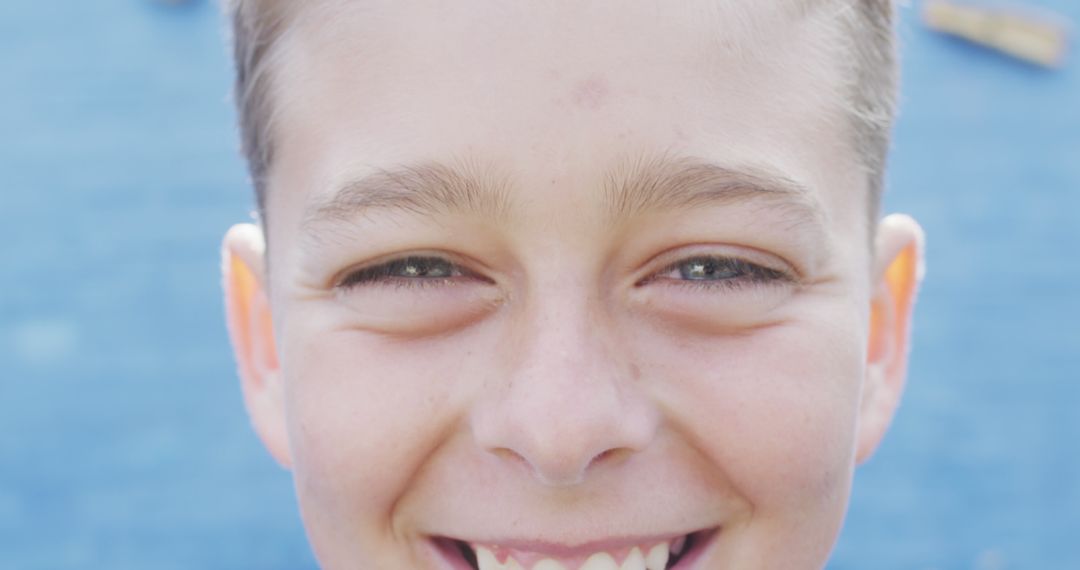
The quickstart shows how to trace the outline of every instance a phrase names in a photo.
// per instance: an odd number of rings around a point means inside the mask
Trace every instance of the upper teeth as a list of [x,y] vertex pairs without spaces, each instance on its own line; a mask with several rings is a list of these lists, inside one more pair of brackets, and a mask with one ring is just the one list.
[[[641,547],[634,547],[620,564],[609,552],[598,552],[588,556],[586,560],[577,570],[665,570],[671,549],[668,542],[654,545],[646,554]],[[494,553],[488,548],[477,545],[472,545],[476,554],[479,570],[528,570],[511,555],[507,557],[505,563],[500,563]],[[535,563],[530,570],[572,570],[559,561],[551,558],[545,558]],[[681,539],[677,542],[686,542]],[[677,545],[681,548],[682,544]]]

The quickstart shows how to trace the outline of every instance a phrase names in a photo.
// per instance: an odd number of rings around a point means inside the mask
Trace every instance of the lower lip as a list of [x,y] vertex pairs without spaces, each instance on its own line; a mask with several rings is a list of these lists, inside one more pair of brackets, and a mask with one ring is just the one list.
[[[429,558],[435,562],[434,567],[440,570],[473,570],[472,566],[464,558],[458,547],[457,542],[446,538],[432,538],[427,541],[430,550]],[[719,528],[696,533],[692,547],[671,570],[696,570],[697,564],[712,547],[719,532]]]

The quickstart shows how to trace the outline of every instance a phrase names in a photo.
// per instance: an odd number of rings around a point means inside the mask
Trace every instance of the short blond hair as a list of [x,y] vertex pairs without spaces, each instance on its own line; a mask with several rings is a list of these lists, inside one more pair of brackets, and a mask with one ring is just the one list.
[[[849,76],[845,87],[853,141],[866,175],[871,225],[879,215],[892,127],[896,112],[898,76],[894,26],[894,6],[892,0],[843,0],[845,9],[836,12],[843,26],[842,33]],[[297,11],[305,2],[293,0],[225,0],[225,7],[231,23],[235,68],[235,102],[237,106],[243,153],[247,162],[260,214],[265,222],[267,175],[274,158],[273,107],[274,61]],[[809,5],[812,0],[797,0]]]

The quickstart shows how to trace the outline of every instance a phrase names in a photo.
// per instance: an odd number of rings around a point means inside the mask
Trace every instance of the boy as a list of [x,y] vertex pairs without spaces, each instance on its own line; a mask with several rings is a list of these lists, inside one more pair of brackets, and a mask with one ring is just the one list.
[[239,225],[224,238],[227,315],[248,409],[256,430],[273,456],[293,473],[304,525],[321,566],[336,569],[808,569],[823,567],[842,524],[854,466],[871,455],[890,422],[904,383],[910,315],[920,272],[921,230],[909,217],[876,219],[894,95],[891,7],[885,0],[588,0],[543,2],[400,0],[239,0],[233,7],[242,131],[259,201],[261,226]]

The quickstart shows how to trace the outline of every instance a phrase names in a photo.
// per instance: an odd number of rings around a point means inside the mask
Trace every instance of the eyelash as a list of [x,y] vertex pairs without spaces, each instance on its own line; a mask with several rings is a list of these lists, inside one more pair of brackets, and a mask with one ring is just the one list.
[[[349,273],[338,282],[337,288],[347,290],[374,284],[384,284],[406,289],[421,289],[442,287],[459,284],[461,277],[479,278],[476,274],[464,270],[457,264],[445,258],[436,256],[408,256],[377,265],[364,268]],[[763,287],[771,285],[794,282],[795,278],[788,272],[764,266],[736,257],[699,255],[680,259],[639,282],[639,286],[663,279],[665,275],[692,263],[713,264],[713,269],[736,273],[735,277],[716,279],[666,279],[684,287],[700,290],[736,290],[748,287]],[[399,273],[410,266],[430,267],[437,264],[447,266],[451,272],[448,276],[432,277],[419,276],[403,277]]]
[[714,271],[732,272],[736,275],[729,278],[711,279],[698,279],[680,278],[666,279],[678,284],[677,286],[709,291],[724,290],[730,291],[753,287],[763,287],[778,284],[795,282],[795,278],[787,272],[757,264],[741,258],[715,255],[698,255],[681,259],[667,266],[639,283],[643,285],[662,279],[666,275],[679,270],[690,264],[699,263],[707,266],[711,264]]
[[[475,275],[463,270],[460,266],[445,258],[434,256],[408,256],[377,265],[357,270],[347,274],[338,284],[338,288],[347,290],[362,286],[378,283],[392,285],[402,288],[423,288],[438,287],[456,284],[457,278]],[[450,267],[450,275],[442,277],[427,277],[423,276],[409,277],[403,277],[397,273],[409,266],[430,266],[437,263]]]

